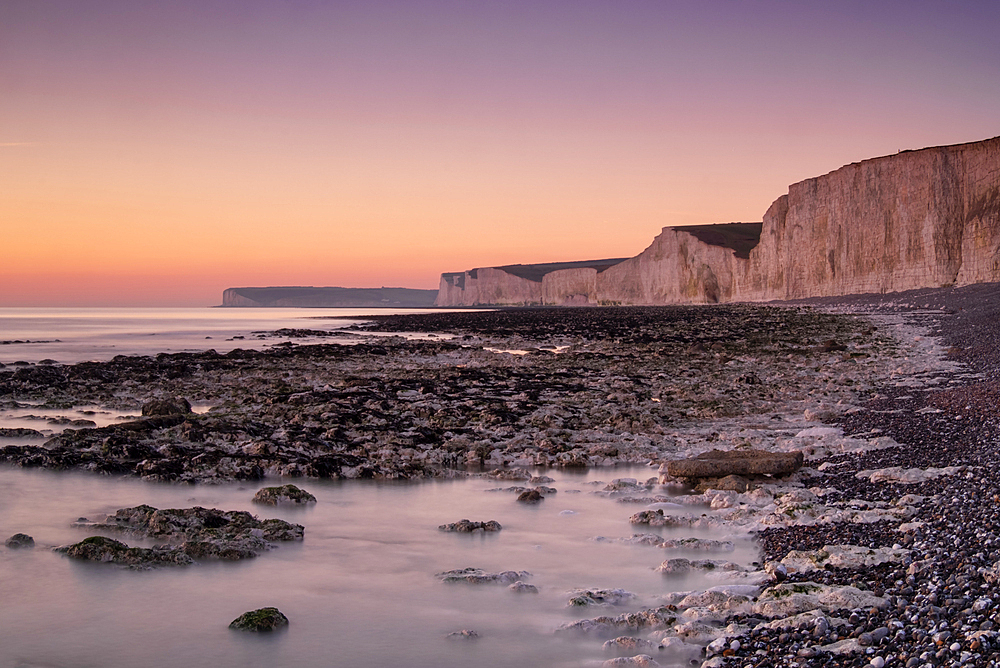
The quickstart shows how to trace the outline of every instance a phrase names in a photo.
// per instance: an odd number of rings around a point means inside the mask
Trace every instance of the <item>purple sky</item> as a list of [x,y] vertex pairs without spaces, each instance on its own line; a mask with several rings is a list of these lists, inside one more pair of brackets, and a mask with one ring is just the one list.
[[1000,134],[1000,2],[515,2],[57,2],[6,0],[0,6],[0,220],[7,241],[0,247],[0,304],[112,303],[215,304],[225,286],[278,284],[436,287],[438,273],[483,265],[635,255],[666,225],[757,220],[790,183],[825,173],[850,162],[911,148],[978,140]]

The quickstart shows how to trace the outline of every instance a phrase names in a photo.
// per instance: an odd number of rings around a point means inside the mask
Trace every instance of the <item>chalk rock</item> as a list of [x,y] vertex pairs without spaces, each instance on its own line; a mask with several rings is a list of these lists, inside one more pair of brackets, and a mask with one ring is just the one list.
[[454,583],[463,582],[473,584],[511,584],[528,578],[531,574],[526,571],[504,571],[492,573],[476,568],[463,568],[442,572],[435,575],[441,582]]
[[727,451],[713,450],[690,459],[667,462],[667,473],[672,476],[682,478],[724,478],[729,476],[776,475],[788,475],[798,470],[803,465],[803,455],[801,451],[785,453],[776,453],[753,449]]

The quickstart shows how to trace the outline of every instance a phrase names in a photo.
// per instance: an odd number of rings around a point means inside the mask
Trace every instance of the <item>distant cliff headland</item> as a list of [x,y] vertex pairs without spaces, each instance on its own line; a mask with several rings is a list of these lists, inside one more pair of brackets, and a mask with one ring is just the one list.
[[437,291],[405,288],[282,287],[244,287],[224,290],[222,307],[349,307],[362,308],[379,307],[416,308],[433,306]]
[[910,151],[850,164],[823,176],[796,183],[770,206],[761,223],[738,223],[664,228],[647,249],[633,258],[577,262],[489,267],[442,274],[436,306],[512,305],[670,304],[781,300],[862,293],[884,293],[911,289],[1000,281],[1000,141],[999,137],[978,142]]

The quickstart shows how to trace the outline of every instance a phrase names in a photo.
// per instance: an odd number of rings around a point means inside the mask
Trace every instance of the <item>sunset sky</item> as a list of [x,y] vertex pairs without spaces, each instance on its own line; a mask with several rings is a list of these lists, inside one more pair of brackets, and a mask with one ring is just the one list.
[[863,159],[914,148],[979,140],[1000,134],[1000,2],[748,2],[675,1],[361,2],[281,1],[3,0],[0,4],[0,305],[218,305],[225,287],[279,285],[437,288],[440,273],[487,265],[633,256],[644,249],[663,226],[757,220],[788,185]]

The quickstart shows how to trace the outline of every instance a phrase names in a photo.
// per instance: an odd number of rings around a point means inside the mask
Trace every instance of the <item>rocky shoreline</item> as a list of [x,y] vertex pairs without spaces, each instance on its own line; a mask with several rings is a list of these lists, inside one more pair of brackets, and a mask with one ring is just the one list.
[[[691,569],[718,570],[718,588],[670,595],[655,608],[570,622],[558,632],[607,636],[606,650],[621,655],[606,665],[649,665],[683,656],[706,667],[999,665],[1000,584],[999,477],[995,473],[1000,365],[997,336],[1000,289],[997,285],[814,302],[803,306],[638,307],[597,309],[537,309],[380,317],[349,345],[281,345],[270,350],[122,357],[103,363],[33,365],[0,369],[1,407],[97,405],[127,411],[176,397],[213,406],[207,413],[164,412],[97,429],[67,429],[44,444],[0,446],[0,460],[9,464],[140,476],[149,480],[196,483],[288,477],[409,478],[490,475],[502,480],[529,479],[513,473],[528,466],[573,467],[649,462],[660,467],[660,476],[647,482],[617,481],[605,493],[624,504],[655,504],[652,509],[621,507],[638,532],[649,526],[708,526],[758,534],[762,557],[750,569],[713,560],[666,559],[660,568],[666,578]],[[669,462],[716,450],[753,451],[804,454],[804,467],[785,477],[711,478],[695,491],[670,474]],[[638,533],[620,541],[671,549],[660,536]],[[675,505],[711,507],[705,515],[671,514]],[[419,340],[372,334],[415,331],[436,335]]]

